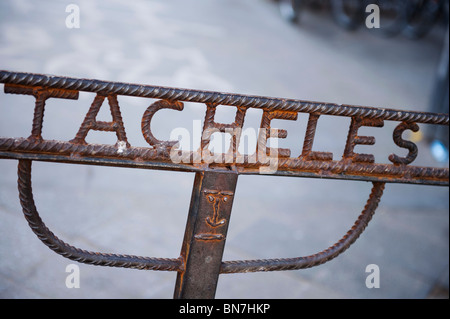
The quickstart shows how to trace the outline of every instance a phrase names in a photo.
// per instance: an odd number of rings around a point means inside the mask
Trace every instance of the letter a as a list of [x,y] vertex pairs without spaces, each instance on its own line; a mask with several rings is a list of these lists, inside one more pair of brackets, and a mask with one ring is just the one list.
[[374,4],[368,4],[366,8],[366,13],[370,13],[366,18],[365,23],[367,28],[371,29],[374,28],[380,28],[380,10],[378,5]]
[[65,283],[67,288],[80,288],[80,270],[78,265],[72,264],[70,264],[66,266],[66,272],[72,273],[66,277],[66,279]]
[[366,278],[365,285],[366,283],[366,287],[370,289],[375,288],[380,288],[380,273],[379,266],[375,264],[370,264],[366,266],[366,268],[365,272],[370,273]]
[[78,5],[72,4],[70,4],[66,6],[65,12],[70,13],[66,18],[65,23],[67,28],[71,29],[74,28],[80,28],[80,10]]
[[108,95],[107,97],[110,107],[112,118],[112,122],[96,121],[96,117],[105,98],[103,95],[97,94],[79,130],[74,139],[69,142],[80,144],[86,144],[85,138],[90,130],[104,131],[115,132],[117,136],[119,142],[125,143],[126,147],[131,147],[127,140],[125,129],[123,123],[117,98],[115,95]]

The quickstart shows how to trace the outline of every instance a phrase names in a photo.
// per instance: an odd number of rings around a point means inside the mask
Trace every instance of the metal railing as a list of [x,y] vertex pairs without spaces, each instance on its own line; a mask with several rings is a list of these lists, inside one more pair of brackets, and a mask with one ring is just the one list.
[[[402,135],[405,130],[419,131],[418,123],[449,126],[449,114],[419,112],[306,101],[164,87],[4,71],[0,71],[0,83],[4,83],[4,93],[32,95],[36,98],[31,133],[28,138],[0,137],[0,158],[18,160],[18,182],[20,202],[26,219],[32,230],[44,244],[60,255],[79,262],[96,265],[153,270],[174,271],[178,273],[174,294],[174,298],[214,298],[219,275],[229,273],[290,270],[314,267],[335,258],[355,242],[372,218],[383,192],[385,183],[403,183],[449,186],[449,168],[411,166],[419,152],[416,143],[403,139]],[[180,256],[176,258],[159,258],[91,252],[71,246],[54,235],[45,225],[39,215],[33,199],[31,176],[32,161],[40,161],[194,172],[195,177],[191,200]],[[368,201],[352,228],[335,244],[317,254],[295,258],[231,261],[222,260],[234,195],[238,177],[245,174],[268,175],[371,181],[373,185]],[[198,151],[181,151],[175,141],[159,141],[152,133],[151,122],[155,113],[162,109],[183,110],[183,101],[207,104],[200,147]],[[41,134],[46,100],[50,98],[78,99],[79,92],[90,92],[96,95],[76,135],[69,141],[46,140]],[[343,156],[336,160],[331,152],[312,151],[317,124],[321,114],[351,118]],[[393,140],[396,145],[409,151],[406,156],[391,154],[389,158],[391,164],[377,164],[372,154],[361,154],[354,151],[355,146],[376,144],[373,136],[360,136],[357,131],[364,126],[382,127],[385,121],[399,122],[393,132]],[[142,134],[150,147],[134,147],[128,141],[117,97],[121,95],[158,99],[145,110],[141,123]],[[288,132],[271,128],[271,121],[275,119],[296,120],[299,113],[309,113],[301,156],[291,158],[290,149],[268,147],[268,138],[284,138]],[[255,154],[240,154],[238,150],[245,116],[249,108],[263,109]],[[207,147],[214,132],[229,133],[231,137],[230,149],[226,153],[216,154]],[[117,143],[113,145],[87,143],[85,139],[90,130],[113,132],[117,137]],[[236,110],[234,123],[225,124],[215,122],[215,108],[220,105],[234,106]],[[96,117],[105,100],[109,105],[112,117],[112,122],[97,121]]]

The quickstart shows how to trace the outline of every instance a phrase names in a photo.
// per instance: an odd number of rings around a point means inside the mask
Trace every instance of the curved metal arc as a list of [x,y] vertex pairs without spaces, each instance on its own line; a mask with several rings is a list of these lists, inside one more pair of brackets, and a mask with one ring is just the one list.
[[[88,264],[106,266],[153,270],[182,271],[184,266],[181,259],[175,259],[155,258],[126,255],[109,254],[86,251],[70,245],[61,240],[48,229],[38,214],[33,198],[31,180],[31,160],[19,160],[18,171],[18,180],[19,196],[25,217],[33,231],[42,242],[55,252],[69,259]],[[222,263],[220,273],[231,273],[292,270],[310,268],[322,264],[333,259],[342,253],[352,245],[366,228],[376,209],[383,193],[385,183],[379,182],[374,182],[371,194],[362,212],[350,230],[335,244],[316,254],[304,257],[277,259],[247,260],[241,261],[227,261]]]
[[381,182],[373,182],[373,187],[369,198],[362,212],[352,227],[338,242],[326,249],[316,254],[304,257],[276,259],[247,260],[239,261],[227,261],[222,263],[220,273],[234,273],[253,272],[272,271],[293,270],[309,268],[322,264],[335,258],[346,250],[356,241],[367,226],[373,215],[384,191],[385,183]]
[[31,160],[19,160],[18,171],[18,185],[20,202],[26,219],[33,231],[42,242],[55,252],[69,259],[83,263],[95,265],[117,267],[151,270],[172,271],[182,271],[184,266],[181,259],[172,259],[144,257],[129,255],[110,254],[93,252],[77,248],[66,243],[53,234],[46,226],[39,215],[34,202],[32,190],[31,175]]

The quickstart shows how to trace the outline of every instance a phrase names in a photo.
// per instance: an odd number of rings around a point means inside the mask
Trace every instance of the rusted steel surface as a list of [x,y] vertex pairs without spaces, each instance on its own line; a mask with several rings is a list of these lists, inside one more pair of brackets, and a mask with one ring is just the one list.
[[373,183],[373,187],[369,198],[362,212],[352,227],[337,243],[322,251],[313,255],[302,257],[293,258],[275,259],[252,260],[242,261],[229,261],[223,262],[220,272],[225,273],[255,272],[268,271],[273,271],[292,270],[310,268],[322,264],[335,258],[342,253],[355,242],[367,226],[371,219],[378,205],[384,190],[385,183]]
[[182,258],[174,259],[151,258],[127,255],[108,254],[88,251],[74,247],[61,240],[48,229],[40,217],[34,202],[32,190],[31,175],[31,167],[32,165],[30,160],[20,160],[18,167],[18,185],[20,202],[26,219],[33,231],[42,242],[55,252],[69,259],[88,264],[103,266],[155,270],[178,271],[183,269]]
[[[174,271],[178,273],[174,294],[174,298],[214,298],[219,275],[229,273],[290,270],[314,267],[335,258],[355,242],[367,226],[373,215],[383,194],[385,183],[404,183],[449,186],[449,168],[411,166],[419,152],[418,145],[401,137],[406,130],[419,131],[419,123],[449,126],[449,115],[306,101],[173,88],[23,73],[0,71],[0,83],[4,83],[4,93],[32,95],[36,98],[30,137],[0,137],[0,158],[19,160],[18,173],[19,198],[25,217],[33,231],[44,244],[57,253],[72,260],[94,265],[154,270]],[[51,232],[40,218],[33,199],[31,180],[32,160],[42,161],[182,171],[196,173],[180,258],[159,258],[91,252],[74,247],[62,241]],[[223,253],[238,176],[245,174],[276,175],[370,181],[374,185],[366,205],[354,225],[337,243],[314,255],[293,258],[234,261],[222,261]],[[156,112],[162,109],[183,110],[185,102],[205,103],[206,110],[199,151],[181,151],[176,141],[162,141],[157,139],[151,129],[151,122]],[[76,135],[69,141],[46,140],[42,133],[46,99],[50,98],[77,99],[81,91],[95,93],[95,97]],[[331,115],[351,118],[343,154],[337,161],[331,152],[312,150],[318,122],[321,115]],[[357,145],[375,145],[374,136],[360,136],[360,127],[383,127],[386,120],[399,122],[392,133],[393,143],[409,152],[404,157],[392,153],[388,158],[392,164],[377,164],[373,155],[354,152]],[[141,120],[141,131],[149,147],[135,147],[129,143],[118,100],[119,95],[158,99],[147,108]],[[288,131],[272,128],[272,120],[296,120],[300,112],[309,114],[303,145],[300,156],[291,158],[291,149],[268,147],[268,138],[286,138]],[[239,154],[238,149],[246,113],[249,108],[263,109],[255,154]],[[231,134],[230,149],[225,153],[216,154],[209,149],[212,135],[217,132]],[[109,132],[116,135],[117,141],[114,145],[86,143],[86,137],[90,130]],[[219,123],[214,120],[218,105],[236,106],[234,123]],[[103,104],[109,104],[112,122],[97,121],[96,117]]]
[[152,98],[158,98],[173,101],[185,101],[203,103],[208,103],[212,105],[227,105],[239,107],[252,107],[273,110],[348,116],[357,116],[367,118],[435,124],[448,124],[449,116],[425,112],[403,111],[389,109],[343,105],[338,104],[255,96],[176,88],[115,82],[109,82],[98,80],[73,78],[27,73],[0,71],[0,83],[5,83],[29,86],[81,91],[105,94],[134,96]]
[[[418,123],[449,125],[449,114],[417,112],[306,101],[183,89],[42,75],[0,71],[0,83],[5,83],[5,93],[20,94],[30,94],[36,97],[35,114],[30,138],[0,138],[0,157],[103,165],[122,166],[189,171],[202,171],[211,164],[214,158],[213,166],[225,168],[231,167],[240,174],[259,174],[269,167],[272,159],[276,159],[276,167],[269,174],[295,176],[363,180],[377,182],[416,183],[448,186],[449,169],[414,166],[410,165],[417,156],[417,146],[412,142],[403,140],[402,133],[407,129],[416,131]],[[150,130],[151,117],[160,109],[182,110],[185,101],[203,103],[207,105],[200,151],[177,151],[174,141],[158,141]],[[76,136],[70,141],[45,140],[41,135],[45,100],[51,97],[77,99],[79,90],[97,94]],[[343,156],[333,161],[333,153],[312,151],[317,122],[322,114],[349,117],[351,122]],[[409,150],[405,158],[392,153],[389,159],[393,164],[375,164],[373,155],[354,153],[355,145],[374,145],[374,137],[358,135],[358,129],[364,126],[382,127],[386,120],[400,122],[393,133],[393,140],[399,147]],[[142,133],[150,147],[135,147],[129,144],[117,100],[117,95],[123,95],[162,99],[149,106],[142,117]],[[286,130],[273,130],[269,123],[274,119],[295,120],[299,113],[310,113],[301,155],[297,157],[290,157],[290,149],[274,148],[267,147],[267,137],[286,138]],[[240,154],[237,150],[247,108],[263,109],[257,150],[254,155]],[[213,132],[228,132],[233,136],[229,152],[224,154],[210,154],[207,148]],[[116,133],[118,142],[114,145],[88,144],[83,140],[89,130],[102,130]],[[233,123],[226,124],[214,122],[215,112],[217,105],[236,106],[236,117]],[[104,100],[108,101],[113,119],[109,122],[96,121],[95,117]],[[276,155],[270,157],[270,151]]]
[[209,171],[196,174],[182,249],[180,254],[185,263],[185,270],[178,272],[174,295],[175,298],[214,298],[222,262],[222,258],[235,190],[238,175],[233,172],[220,172]]

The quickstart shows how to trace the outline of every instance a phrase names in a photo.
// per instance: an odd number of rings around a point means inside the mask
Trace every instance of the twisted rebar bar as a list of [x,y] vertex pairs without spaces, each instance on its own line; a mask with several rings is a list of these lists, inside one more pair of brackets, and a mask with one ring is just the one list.
[[253,272],[272,271],[293,270],[309,268],[320,265],[335,258],[346,250],[356,241],[367,226],[373,215],[377,207],[383,193],[385,183],[375,182],[372,189],[370,196],[362,212],[352,227],[338,242],[326,249],[318,253],[309,256],[293,258],[270,259],[235,261],[227,261],[222,263],[221,269],[220,273],[232,273]]
[[53,234],[46,226],[40,217],[36,208],[33,197],[31,181],[31,167],[32,161],[28,160],[19,160],[18,169],[18,182],[19,196],[24,215],[30,226],[33,231],[41,241],[53,251],[69,259],[79,262],[93,265],[128,268],[151,270],[178,271],[182,270],[183,266],[181,259],[172,259],[143,257],[131,255],[124,255],[93,252],[77,248],[66,243]]

